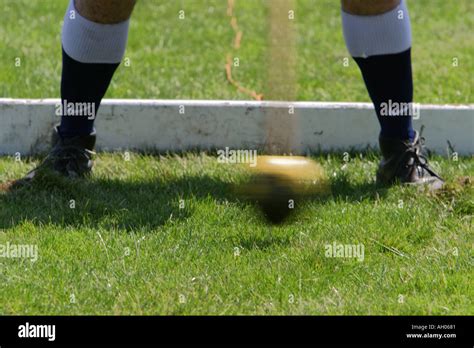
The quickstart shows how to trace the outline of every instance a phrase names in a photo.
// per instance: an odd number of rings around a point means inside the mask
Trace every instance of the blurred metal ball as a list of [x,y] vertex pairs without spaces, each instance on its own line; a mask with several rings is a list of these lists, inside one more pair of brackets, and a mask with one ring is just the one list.
[[309,158],[297,156],[258,156],[256,167],[250,167],[251,179],[247,182],[239,187],[238,191],[243,198],[255,203],[260,209],[267,220],[273,224],[281,224],[290,216],[301,203],[305,199],[318,194],[327,194],[330,190],[329,183],[322,167],[317,163]]

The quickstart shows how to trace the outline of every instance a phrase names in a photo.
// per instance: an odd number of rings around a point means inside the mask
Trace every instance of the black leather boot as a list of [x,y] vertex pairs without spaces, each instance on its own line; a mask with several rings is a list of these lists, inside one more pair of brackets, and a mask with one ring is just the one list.
[[96,134],[95,130],[90,135],[84,136],[78,136],[70,138],[63,138],[59,133],[57,125],[53,130],[52,139],[52,149],[43,162],[37,167],[28,173],[21,181],[30,181],[43,172],[49,171],[53,171],[67,177],[72,178],[83,177],[87,175],[91,172],[93,165],[92,157],[96,141]]
[[377,184],[382,185],[390,185],[396,182],[408,184],[427,185],[432,190],[440,189],[444,183],[443,179],[430,168],[426,157],[422,154],[424,140],[417,131],[414,141],[385,138],[381,136],[379,138],[380,149],[383,157],[380,163],[377,173]]

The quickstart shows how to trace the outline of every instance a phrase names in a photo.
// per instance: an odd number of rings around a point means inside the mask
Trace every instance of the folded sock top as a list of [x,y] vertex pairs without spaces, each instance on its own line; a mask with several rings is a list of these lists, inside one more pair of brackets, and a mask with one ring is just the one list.
[[79,62],[84,63],[106,63],[113,64],[120,63],[125,52],[128,36],[129,24],[129,20],[115,24],[103,24],[94,22],[87,19],[79,14],[74,5],[74,0],[70,0],[70,4],[65,16],[62,35],[62,43],[64,50],[70,57]]
[[342,11],[343,32],[348,50],[353,57],[359,57],[364,58],[377,55],[397,54],[405,51],[411,47],[411,28],[409,16],[405,0],[402,0],[400,4],[395,9],[379,15],[369,16],[354,15]]

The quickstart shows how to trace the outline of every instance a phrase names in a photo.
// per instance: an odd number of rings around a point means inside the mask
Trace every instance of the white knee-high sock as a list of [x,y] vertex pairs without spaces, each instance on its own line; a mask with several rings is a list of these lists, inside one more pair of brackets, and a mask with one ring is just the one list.
[[120,63],[125,52],[128,36],[129,24],[129,20],[115,24],[102,24],[93,22],[81,16],[74,6],[74,0],[70,0],[70,4],[65,16],[62,35],[62,43],[64,50],[70,57],[79,62],[84,63],[104,63],[113,64]]
[[396,54],[405,51],[411,47],[412,41],[410,20],[405,0],[402,0],[400,4],[395,9],[380,15],[368,16],[354,15],[342,11],[342,16],[343,28],[346,45],[350,53],[354,57],[360,57],[364,58],[377,55]]

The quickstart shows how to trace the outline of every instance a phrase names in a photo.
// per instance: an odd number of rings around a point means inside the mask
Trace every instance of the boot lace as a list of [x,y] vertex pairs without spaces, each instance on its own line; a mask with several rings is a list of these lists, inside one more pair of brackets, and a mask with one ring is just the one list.
[[419,175],[422,176],[424,171],[428,172],[429,174],[442,180],[444,180],[430,168],[427,157],[423,154],[423,150],[425,142],[425,138],[422,135],[424,128],[422,125],[418,136],[416,142],[410,143],[406,149],[405,154],[410,158],[406,166],[411,167],[415,166],[416,170],[417,170]]

